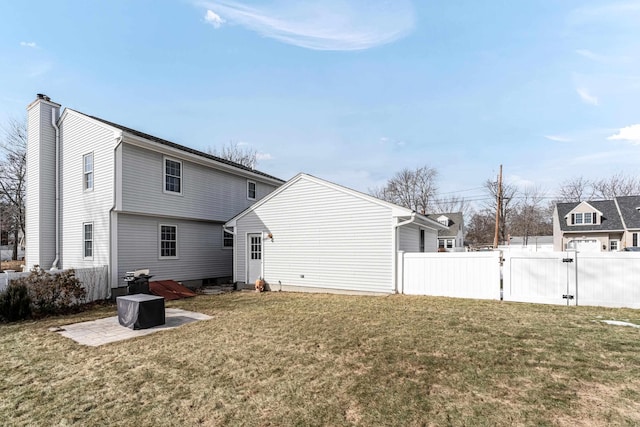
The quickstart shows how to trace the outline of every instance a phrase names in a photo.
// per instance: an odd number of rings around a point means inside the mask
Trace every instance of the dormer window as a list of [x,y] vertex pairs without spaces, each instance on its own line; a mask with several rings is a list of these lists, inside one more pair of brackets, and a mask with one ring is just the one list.
[[588,225],[597,223],[597,214],[594,212],[587,212],[585,213],[575,213],[571,215],[572,221],[572,225]]
[[441,216],[437,218],[438,223],[439,223],[443,225],[448,227],[449,225],[449,218],[445,216]]

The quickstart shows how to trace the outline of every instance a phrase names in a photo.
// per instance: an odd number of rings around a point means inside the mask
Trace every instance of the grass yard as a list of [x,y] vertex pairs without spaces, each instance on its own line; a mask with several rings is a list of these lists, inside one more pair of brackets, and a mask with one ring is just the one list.
[[607,325],[594,320],[611,319],[640,323],[640,312],[634,310],[551,306],[407,296],[365,297],[283,293],[237,293],[199,297],[166,305],[209,314],[215,318],[127,341],[90,349],[47,330],[51,327],[114,315],[115,307],[101,307],[83,314],[0,326],[0,419],[4,425],[275,425],[402,425],[640,425],[640,329]]

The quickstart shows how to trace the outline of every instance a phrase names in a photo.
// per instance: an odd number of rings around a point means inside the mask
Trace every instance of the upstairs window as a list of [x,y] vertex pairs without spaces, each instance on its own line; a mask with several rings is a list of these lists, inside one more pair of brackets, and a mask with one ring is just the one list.
[[83,190],[88,191],[93,190],[94,180],[93,154],[93,153],[83,155]]
[[597,214],[594,212],[588,212],[586,213],[577,213],[571,214],[571,224],[574,225],[597,224]]
[[247,181],[247,199],[251,200],[255,200],[256,198],[256,183],[252,181]]
[[165,180],[164,191],[170,193],[178,194],[182,194],[182,188],[181,184],[182,174],[182,163],[181,161],[165,158],[164,163],[165,174],[164,172]]

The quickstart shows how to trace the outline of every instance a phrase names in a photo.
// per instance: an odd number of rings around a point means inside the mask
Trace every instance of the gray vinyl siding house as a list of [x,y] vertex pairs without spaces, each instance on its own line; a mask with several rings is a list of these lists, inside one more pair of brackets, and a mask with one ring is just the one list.
[[435,252],[437,248],[437,231],[445,227],[410,210],[306,174],[299,174],[269,195],[229,221],[225,225],[234,235],[234,281],[251,285],[259,278],[263,278],[270,290],[303,290],[366,293],[397,293],[397,254],[399,250],[409,252]]
[[[147,268],[156,280],[172,279],[197,285],[206,280],[232,276],[232,249],[223,245],[223,223],[284,183],[280,179],[250,168],[110,122],[66,108],[60,116],[60,106],[41,94],[28,108],[27,179],[27,230],[26,263],[28,268],[36,264],[44,268],[73,268],[108,265],[111,287],[123,286],[122,279],[126,271]],[[56,184],[58,184],[58,209],[56,209]]]

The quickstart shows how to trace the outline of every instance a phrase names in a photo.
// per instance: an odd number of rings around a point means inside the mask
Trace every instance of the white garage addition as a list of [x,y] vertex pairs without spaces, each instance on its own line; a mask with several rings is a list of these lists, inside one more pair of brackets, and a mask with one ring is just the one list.
[[366,194],[305,174],[299,174],[269,195],[229,221],[225,227],[234,237],[234,282],[251,285],[259,278],[263,278],[270,290],[296,290],[339,291],[373,293],[391,293],[398,292],[396,251],[415,252],[435,252],[437,248],[437,231],[444,228],[441,224],[411,210],[378,199]]

